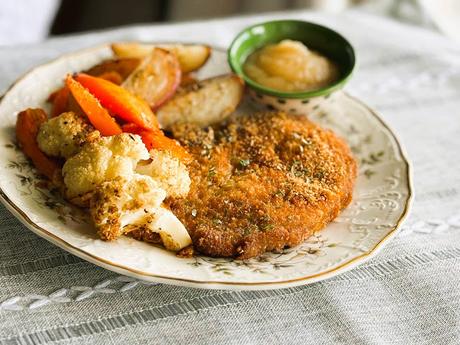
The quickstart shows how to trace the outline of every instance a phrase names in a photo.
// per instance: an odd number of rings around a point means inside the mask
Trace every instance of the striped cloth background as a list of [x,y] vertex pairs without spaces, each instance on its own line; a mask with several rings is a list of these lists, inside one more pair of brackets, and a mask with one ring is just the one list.
[[348,88],[350,92],[378,110],[401,137],[413,162],[416,195],[413,209],[400,234],[375,259],[347,273],[313,285],[274,291],[240,292],[194,289],[147,283],[120,276],[71,256],[25,229],[7,210],[0,206],[0,344],[283,344],[460,344],[460,47],[435,33],[355,12],[334,16],[303,12],[171,25],[133,27],[50,40],[42,44],[0,48],[0,89],[4,90],[12,81],[29,68],[66,52],[103,42],[119,39],[206,42],[225,48],[237,32],[252,23],[275,18],[296,18],[316,21],[335,28],[349,38],[357,50],[359,68]]

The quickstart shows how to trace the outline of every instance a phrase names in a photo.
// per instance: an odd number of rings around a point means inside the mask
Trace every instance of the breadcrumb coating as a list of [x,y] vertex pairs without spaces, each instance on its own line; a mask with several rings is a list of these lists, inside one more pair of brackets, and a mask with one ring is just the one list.
[[113,240],[117,238],[129,229],[130,225],[136,225],[147,216],[150,208],[158,208],[166,197],[166,193],[155,180],[147,176],[136,174],[128,178],[119,176],[109,181],[103,182],[94,192],[90,202],[90,212],[99,235],[104,240]]
[[185,199],[167,198],[171,209],[186,226],[192,238],[195,249],[207,255],[222,257],[252,258],[268,251],[279,251],[286,247],[297,245],[332,221],[351,200],[357,172],[357,165],[346,143],[331,131],[323,129],[302,116],[289,115],[279,112],[272,112],[230,117],[225,123],[203,128],[188,124],[178,124],[173,127],[173,134],[195,158],[189,167],[192,182],[189,193]]
[[66,112],[58,116],[50,119],[41,125],[37,136],[37,141],[40,148],[44,153],[50,156],[55,157],[69,158],[79,152],[84,144],[90,139],[95,139],[99,137],[99,132],[94,129],[88,122],[87,120],[73,112]]
[[162,201],[166,197],[166,193],[155,180],[146,175],[135,174],[128,179],[119,176],[113,180],[102,183],[93,194],[90,205],[90,212],[99,235],[104,240],[114,240],[123,234],[131,234],[135,238],[146,240],[150,242],[162,243],[167,250],[177,251],[191,244],[191,239],[184,226],[171,211],[161,207]]

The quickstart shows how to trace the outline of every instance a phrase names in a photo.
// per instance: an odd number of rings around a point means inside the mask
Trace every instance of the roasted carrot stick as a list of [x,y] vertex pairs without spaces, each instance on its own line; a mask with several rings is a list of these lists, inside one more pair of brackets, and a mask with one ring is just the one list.
[[53,102],[56,96],[59,92],[62,89],[60,88],[56,90],[51,93],[48,97],[46,101],[50,103],[54,103]]
[[155,115],[146,102],[119,86],[106,80],[81,73],[75,76],[75,79],[86,88],[99,100],[101,104],[113,114],[129,123],[133,123],[147,130],[155,130],[159,128],[159,125]]
[[[50,94],[47,100],[48,102],[52,103],[51,117],[55,117],[63,113],[63,112],[70,111],[68,107],[69,94],[70,94],[69,90],[67,86],[63,86]],[[97,76],[98,77],[112,82],[119,85],[123,82],[123,78],[118,72],[114,71],[109,71]]]
[[181,161],[185,163],[189,162],[191,158],[190,154],[175,140],[167,137],[164,134],[161,130],[156,130],[152,131],[146,130],[134,124],[126,124],[122,126],[123,131],[126,132],[140,135],[145,145],[148,150],[155,149],[168,151],[175,157]]
[[[86,115],[93,126],[104,136],[109,136],[122,133],[121,128],[110,115],[107,110],[102,107],[97,98],[90,93],[87,89],[69,75],[66,78],[66,85],[75,99]],[[112,84],[112,83],[105,81],[106,82]]]
[[16,135],[19,145],[26,156],[30,158],[37,169],[52,181],[57,177],[56,173],[60,168],[57,162],[46,156],[39,148],[36,138],[41,124],[47,120],[47,114],[41,109],[33,109],[29,108],[19,113],[16,122]]
[[51,117],[55,117],[66,111],[68,99],[70,94],[69,89],[65,86],[55,92],[55,94],[52,100],[53,104],[51,112]]

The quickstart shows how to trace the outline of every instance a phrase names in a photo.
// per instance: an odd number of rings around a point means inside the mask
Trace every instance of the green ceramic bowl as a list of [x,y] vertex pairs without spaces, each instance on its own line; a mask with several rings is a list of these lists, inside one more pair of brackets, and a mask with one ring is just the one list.
[[[342,88],[350,78],[355,64],[355,56],[353,47],[343,36],[328,28],[314,23],[296,20],[278,20],[257,24],[247,28],[238,34],[228,50],[228,61],[233,71],[244,79],[250,90],[251,95],[260,103],[283,110],[289,110],[298,112],[304,110],[306,103],[310,106],[319,102],[320,98],[329,97],[333,92]],[[244,73],[243,65],[249,55],[265,45],[282,41],[284,39],[290,39],[302,42],[310,49],[317,51],[337,64],[340,74],[339,79],[329,86],[311,91],[286,92],[266,87],[252,80]]]

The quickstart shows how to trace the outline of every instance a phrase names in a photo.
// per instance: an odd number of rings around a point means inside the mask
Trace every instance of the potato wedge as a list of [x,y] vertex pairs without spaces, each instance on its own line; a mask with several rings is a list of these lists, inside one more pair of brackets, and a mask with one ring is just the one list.
[[128,42],[124,43],[115,43],[111,44],[111,48],[116,57],[121,58],[134,58],[141,59],[148,55],[155,46],[155,45],[151,44],[147,44],[134,42]]
[[152,109],[156,109],[172,97],[180,83],[181,79],[181,70],[176,55],[166,50],[159,48],[154,48],[142,61],[139,65],[122,84],[122,87],[127,90],[146,101]]
[[211,53],[211,47],[204,45],[164,45],[166,46],[159,46],[175,53],[178,58],[181,67],[182,73],[188,73],[197,70],[204,65],[209,58]]
[[204,45],[195,45],[191,44],[189,45],[159,44],[159,45],[131,42],[133,43],[115,43],[111,45],[112,50],[118,58],[143,58],[150,53],[155,46],[175,53],[179,61],[181,67],[182,73],[187,73],[198,69],[203,66],[210,56],[211,52],[211,47]]
[[179,122],[192,122],[204,126],[220,121],[232,113],[236,108],[242,99],[244,88],[244,83],[240,77],[230,74],[207,79],[190,85],[178,91],[174,97],[157,111],[157,116],[158,120],[163,127],[167,129],[173,124]]

